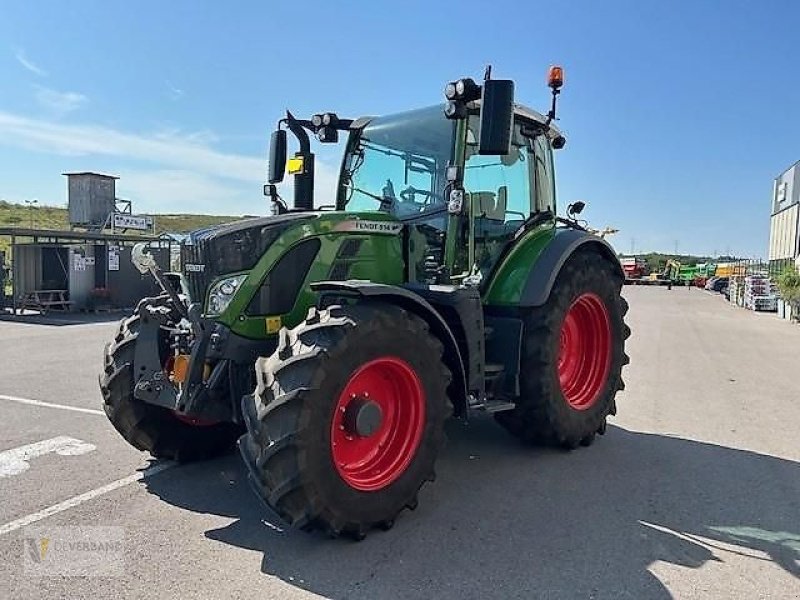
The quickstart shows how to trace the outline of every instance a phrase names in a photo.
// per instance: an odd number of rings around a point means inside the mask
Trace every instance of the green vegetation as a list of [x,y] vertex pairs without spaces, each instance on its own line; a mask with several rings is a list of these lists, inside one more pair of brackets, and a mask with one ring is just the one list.
[[790,305],[795,319],[799,316],[800,310],[800,272],[793,267],[788,267],[779,275],[776,281],[782,299]]

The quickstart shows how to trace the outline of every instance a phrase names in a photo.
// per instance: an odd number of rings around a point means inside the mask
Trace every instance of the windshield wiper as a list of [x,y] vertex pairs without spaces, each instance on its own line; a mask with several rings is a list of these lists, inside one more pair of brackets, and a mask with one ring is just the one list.
[[380,196],[378,195],[354,186],[348,186],[350,190],[361,193],[379,202],[380,204],[379,210],[384,210],[388,212],[396,201],[396,199],[388,195]]

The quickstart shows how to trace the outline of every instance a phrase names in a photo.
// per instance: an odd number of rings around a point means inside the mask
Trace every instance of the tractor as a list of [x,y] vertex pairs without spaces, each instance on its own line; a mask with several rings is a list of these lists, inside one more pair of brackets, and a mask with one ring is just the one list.
[[[272,202],[273,216],[239,221],[194,233],[183,250],[182,269],[188,294],[174,288],[143,247],[132,253],[135,266],[161,283],[162,294],[142,300],[106,349],[100,384],[108,419],[128,442],[156,457],[184,461],[215,457],[238,444],[255,491],[280,517],[293,526],[361,539],[373,528],[390,528],[403,508],[415,509],[420,488],[434,477],[435,462],[443,444],[445,419],[485,412],[521,441],[570,449],[590,445],[616,411],[615,396],[623,387],[627,304],[620,294],[625,275],[613,249],[577,221],[583,202],[570,206],[566,217],[557,216],[553,152],[566,144],[554,121],[564,71],[551,66],[552,104],[546,116],[514,102],[514,81],[491,78],[489,67],[480,83],[468,77],[446,84],[444,104],[381,117],[343,118],[330,111],[301,120],[288,111],[271,136],[266,194]],[[330,206],[315,204],[313,136],[321,143],[336,143],[346,137],[335,199]],[[278,188],[287,173],[293,176],[293,207],[284,202]],[[289,156],[288,132],[298,148]]]

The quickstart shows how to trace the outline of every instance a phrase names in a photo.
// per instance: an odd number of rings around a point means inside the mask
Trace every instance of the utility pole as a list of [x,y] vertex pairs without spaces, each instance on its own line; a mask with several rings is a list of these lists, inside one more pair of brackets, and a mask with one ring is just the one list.
[[33,214],[34,205],[38,205],[38,199],[34,199],[32,200],[25,200],[24,202],[28,205],[29,209],[30,223],[30,229],[34,229],[34,212]]

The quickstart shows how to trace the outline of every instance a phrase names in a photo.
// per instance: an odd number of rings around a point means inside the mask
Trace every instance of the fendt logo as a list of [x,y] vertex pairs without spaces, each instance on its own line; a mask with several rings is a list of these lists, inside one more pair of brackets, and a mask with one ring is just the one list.
[[403,225],[397,222],[387,221],[348,220],[342,222],[335,226],[334,230],[337,231],[365,232],[387,234],[394,235],[399,233],[402,229]]
[[195,272],[200,273],[204,272],[206,265],[204,264],[191,264],[191,263],[185,265],[185,270],[188,272]]

